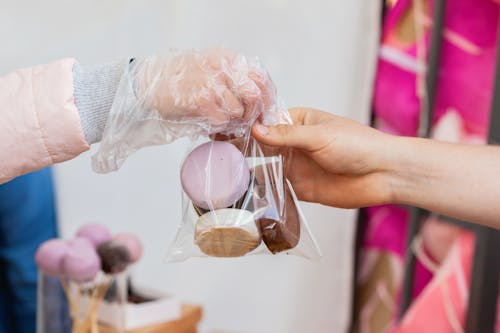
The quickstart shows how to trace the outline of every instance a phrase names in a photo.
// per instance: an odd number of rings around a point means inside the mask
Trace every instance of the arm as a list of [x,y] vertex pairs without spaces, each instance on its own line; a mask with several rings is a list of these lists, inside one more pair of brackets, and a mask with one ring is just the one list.
[[[210,129],[217,128],[222,130],[232,122],[246,122],[264,112],[264,108],[275,93],[272,82],[264,70],[243,56],[226,49],[210,49],[201,51],[193,50],[173,52],[163,56],[154,56],[136,60],[130,66],[127,58],[122,61],[91,67],[83,67],[77,64],[74,59],[64,59],[53,63],[15,71],[0,78],[0,184],[19,175],[70,159],[89,149],[89,145],[100,141],[113,103],[120,109],[124,101],[137,103],[137,112],[155,110],[163,118],[154,120],[165,120],[180,124],[187,119]],[[121,79],[127,88],[126,93],[116,94]],[[166,135],[161,130],[156,136]],[[131,134],[130,143],[136,139]],[[147,139],[145,144],[151,144]]]
[[500,229],[500,147],[452,144],[423,139],[391,137],[392,142],[388,168],[389,175],[388,180],[392,193],[392,202],[417,206],[446,215],[495,227]]
[[75,63],[74,59],[65,59],[49,64],[15,71],[0,78],[0,184],[17,176],[43,167],[51,164],[67,160],[88,149],[80,123],[79,114],[74,102],[72,68]]
[[127,63],[123,61],[92,67],[82,67],[73,59],[64,59],[52,63],[14,71],[0,78],[0,184],[19,175],[33,171],[49,165],[65,161],[75,157],[88,149],[89,145],[100,140],[120,77]]
[[292,147],[294,151],[288,175],[300,199],[343,208],[352,208],[392,203],[413,205],[456,218],[500,228],[500,147],[451,144],[425,139],[391,136],[348,119],[311,109],[291,109],[294,126],[264,127],[258,124],[254,127],[253,134],[260,141],[269,145]]

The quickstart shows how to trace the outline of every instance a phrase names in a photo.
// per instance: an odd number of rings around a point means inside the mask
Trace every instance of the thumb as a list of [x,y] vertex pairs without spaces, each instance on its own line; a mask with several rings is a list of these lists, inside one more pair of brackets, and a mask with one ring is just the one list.
[[252,135],[260,142],[271,146],[284,147],[291,147],[306,150],[313,150],[315,141],[314,126],[302,125],[288,125],[266,126],[259,124],[255,124],[252,129]]

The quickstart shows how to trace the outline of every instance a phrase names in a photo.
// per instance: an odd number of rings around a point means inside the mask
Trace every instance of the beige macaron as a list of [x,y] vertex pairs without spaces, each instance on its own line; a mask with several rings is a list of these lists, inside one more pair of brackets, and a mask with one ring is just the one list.
[[219,257],[237,257],[242,256],[252,251],[258,247],[261,242],[261,236],[253,215],[250,211],[239,209],[227,208],[225,209],[220,209],[208,212],[199,217],[196,223],[195,238],[195,242],[203,253],[210,256]]

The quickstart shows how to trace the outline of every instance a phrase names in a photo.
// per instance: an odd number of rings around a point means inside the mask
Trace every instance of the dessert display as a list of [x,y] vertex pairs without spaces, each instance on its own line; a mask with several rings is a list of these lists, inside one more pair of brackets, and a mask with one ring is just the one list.
[[139,260],[142,255],[142,245],[135,235],[127,233],[120,233],[113,236],[105,226],[96,224],[88,224],[78,230],[75,238],[69,240],[59,239],[51,239],[41,244],[36,252],[35,261],[41,272],[47,276],[58,278],[66,296],[72,322],[72,333],[98,333],[99,329],[97,321],[98,309],[108,290],[114,283],[116,277],[121,273],[125,272],[128,267]]

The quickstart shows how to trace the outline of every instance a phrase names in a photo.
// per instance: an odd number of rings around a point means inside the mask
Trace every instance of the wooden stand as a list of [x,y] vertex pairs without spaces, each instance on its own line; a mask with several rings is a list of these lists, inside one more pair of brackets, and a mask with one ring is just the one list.
[[[182,305],[180,318],[176,320],[168,322],[126,331],[123,333],[197,333],[197,326],[202,317],[202,309],[200,306],[190,305]],[[104,325],[99,325],[99,333],[118,333],[117,329]]]

